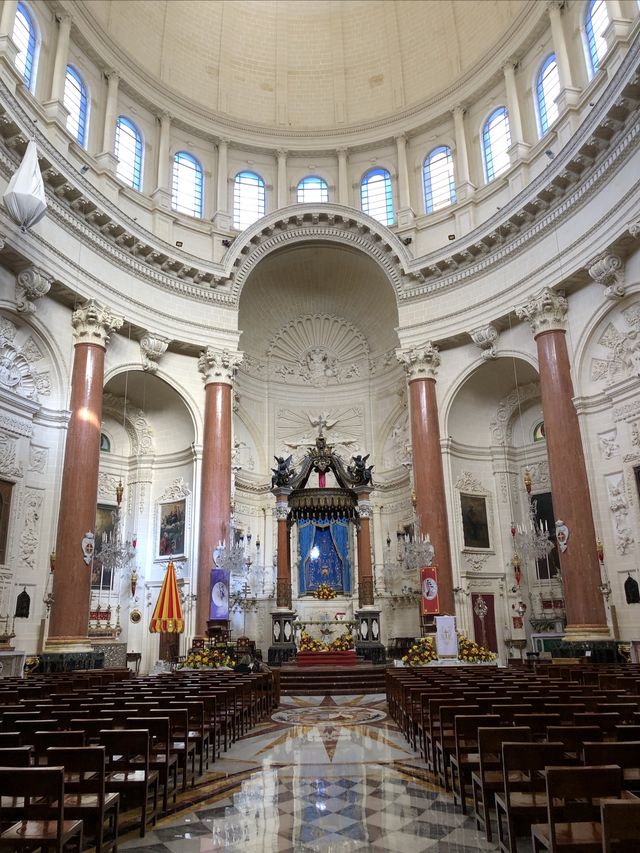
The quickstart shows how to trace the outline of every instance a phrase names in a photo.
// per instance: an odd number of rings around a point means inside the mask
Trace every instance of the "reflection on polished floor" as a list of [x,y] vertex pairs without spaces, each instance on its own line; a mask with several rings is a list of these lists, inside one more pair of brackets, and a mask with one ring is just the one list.
[[429,782],[426,771],[386,713],[384,696],[285,697],[270,723],[257,728],[254,735],[235,744],[214,766],[216,778],[226,777],[224,792],[199,801],[163,820],[144,840],[134,836],[119,845],[121,850],[151,853],[198,853],[208,851],[265,851],[340,853],[344,851],[401,851],[409,853],[431,850],[446,853],[468,853],[494,849],[475,828],[474,821],[454,808],[451,797]]

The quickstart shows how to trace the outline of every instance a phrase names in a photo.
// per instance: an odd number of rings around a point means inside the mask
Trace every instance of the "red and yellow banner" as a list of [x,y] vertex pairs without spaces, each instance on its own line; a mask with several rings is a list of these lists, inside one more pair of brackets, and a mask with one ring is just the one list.
[[420,572],[421,594],[421,609],[422,615],[436,615],[440,613],[438,584],[437,575],[437,567],[433,566],[421,568]]

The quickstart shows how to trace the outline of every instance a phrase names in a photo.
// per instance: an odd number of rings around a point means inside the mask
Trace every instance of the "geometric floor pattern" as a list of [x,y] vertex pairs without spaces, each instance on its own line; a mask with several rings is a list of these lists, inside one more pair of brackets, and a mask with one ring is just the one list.
[[285,697],[273,720],[258,727],[253,735],[237,743],[215,764],[216,773],[242,774],[243,780],[235,789],[163,819],[143,840],[132,833],[118,845],[120,850],[150,853],[208,853],[215,850],[231,853],[345,853],[355,851],[389,851],[393,853],[476,853],[495,849],[475,828],[473,819],[462,815],[448,794],[428,780],[423,763],[417,758],[386,714],[385,696],[335,696],[331,697]]

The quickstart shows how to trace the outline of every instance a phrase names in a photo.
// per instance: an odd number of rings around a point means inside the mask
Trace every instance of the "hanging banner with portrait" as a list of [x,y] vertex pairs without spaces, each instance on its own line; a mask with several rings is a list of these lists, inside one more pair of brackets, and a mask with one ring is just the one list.
[[219,568],[213,568],[211,571],[210,586],[210,620],[229,620],[229,602],[230,572]]
[[422,615],[436,615],[440,613],[438,584],[437,575],[437,567],[433,566],[421,568],[420,573],[421,595],[421,611]]

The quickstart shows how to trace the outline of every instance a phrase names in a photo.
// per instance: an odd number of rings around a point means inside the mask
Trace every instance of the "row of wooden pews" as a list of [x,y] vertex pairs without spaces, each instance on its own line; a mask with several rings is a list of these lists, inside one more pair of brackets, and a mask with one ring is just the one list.
[[466,814],[472,804],[477,825],[492,842],[492,817],[497,824],[499,848],[506,853],[517,853],[519,837],[529,836],[536,851],[640,851],[640,665],[609,665],[541,668],[437,667],[388,669],[386,673],[388,710],[409,743],[423,757],[426,767],[446,790],[452,791],[455,804]]
[[81,846],[90,838],[98,853],[117,849],[120,807],[132,812],[144,838],[148,824],[154,825],[159,814],[167,814],[176,805],[178,790],[193,786],[225,750],[248,733],[274,710],[275,700],[271,673],[243,674],[214,670],[206,671],[182,671],[134,679],[106,674],[31,677],[28,681],[5,679],[0,684],[0,849],[30,849],[47,844],[58,850]]

